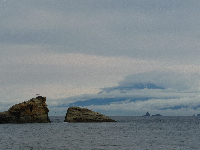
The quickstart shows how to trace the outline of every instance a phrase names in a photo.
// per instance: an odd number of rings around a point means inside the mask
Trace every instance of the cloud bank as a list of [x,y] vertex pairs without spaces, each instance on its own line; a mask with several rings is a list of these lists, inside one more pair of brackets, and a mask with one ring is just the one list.
[[191,115],[199,113],[200,102],[199,101],[200,96],[199,94],[200,90],[199,81],[200,74],[193,74],[187,75],[179,74],[172,72],[154,72],[142,73],[136,74],[128,76],[116,86],[107,88],[103,88],[102,91],[97,94],[93,95],[83,95],[60,100],[56,107],[61,107],[80,106],[85,107],[112,115],[144,115],[147,111],[153,114],[160,113],[164,115],[174,116],[175,115]]

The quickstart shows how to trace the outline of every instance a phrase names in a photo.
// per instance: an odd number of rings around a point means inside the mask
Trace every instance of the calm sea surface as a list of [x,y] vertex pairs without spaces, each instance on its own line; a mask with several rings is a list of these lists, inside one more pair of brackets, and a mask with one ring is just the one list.
[[17,150],[85,150],[170,150],[174,149],[179,150],[200,150],[200,117],[110,117],[119,122],[103,123],[63,123],[64,117],[50,117],[52,123],[44,124],[35,123],[33,124],[0,124],[0,150],[8,149]]

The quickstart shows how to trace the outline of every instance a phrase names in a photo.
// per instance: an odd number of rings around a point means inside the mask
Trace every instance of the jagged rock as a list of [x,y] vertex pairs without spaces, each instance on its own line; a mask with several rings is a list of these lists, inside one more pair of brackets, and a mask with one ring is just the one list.
[[38,97],[30,99],[29,101],[25,101],[21,103],[14,105],[7,111],[4,112],[0,112],[0,124],[3,123],[50,123],[50,118],[49,120],[48,113],[49,111],[47,107],[46,101],[46,97],[38,96]]
[[97,112],[92,111],[86,108],[75,107],[72,107],[68,108],[65,118],[64,122],[115,122],[115,121],[108,117],[104,115]]
[[146,115],[142,115],[145,117],[146,116],[150,116],[150,115],[147,111]]

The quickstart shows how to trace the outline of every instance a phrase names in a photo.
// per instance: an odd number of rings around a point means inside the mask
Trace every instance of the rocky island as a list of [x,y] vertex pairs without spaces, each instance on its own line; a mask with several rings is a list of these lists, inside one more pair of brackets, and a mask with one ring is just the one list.
[[69,107],[66,114],[64,122],[116,122],[116,121],[104,115],[97,112],[92,111],[86,108],[74,107]]
[[49,123],[51,122],[48,116],[48,113],[49,111],[47,107],[46,101],[46,97],[38,96],[38,97],[30,99],[29,101],[25,101],[21,103],[14,105],[7,111],[3,112],[0,112],[0,124],[7,123]]

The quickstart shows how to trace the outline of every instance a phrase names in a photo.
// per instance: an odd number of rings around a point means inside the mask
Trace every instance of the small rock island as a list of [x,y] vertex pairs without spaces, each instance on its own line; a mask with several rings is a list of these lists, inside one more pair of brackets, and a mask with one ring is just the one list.
[[116,122],[116,121],[104,115],[97,112],[92,111],[86,108],[74,107],[69,107],[66,114],[64,122]]
[[46,97],[38,96],[38,97],[30,99],[29,101],[25,101],[21,103],[14,105],[7,111],[3,112],[0,112],[0,124],[7,123],[49,123],[51,122],[48,116],[48,113],[49,111],[47,107],[46,101]]
[[147,116],[151,116],[150,115],[147,111],[146,115],[143,115],[143,117]]

